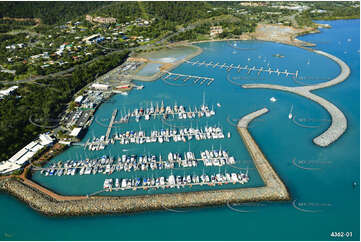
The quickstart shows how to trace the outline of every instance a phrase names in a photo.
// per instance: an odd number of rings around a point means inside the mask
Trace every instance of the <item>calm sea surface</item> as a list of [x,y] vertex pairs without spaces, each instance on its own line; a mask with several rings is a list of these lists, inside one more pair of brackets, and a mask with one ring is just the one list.
[[[331,117],[321,106],[303,97],[279,91],[256,89],[243,89],[235,83],[270,83],[293,86],[323,82],[335,77],[340,71],[338,65],[327,58],[296,47],[275,43],[258,41],[216,42],[198,44],[205,51],[191,61],[248,65],[252,67],[276,68],[294,73],[299,70],[298,80],[287,77],[279,77],[275,74],[235,72],[184,63],[171,72],[216,78],[214,83],[208,87],[190,82],[158,80],[154,82],[140,83],[146,87],[140,91],[133,91],[127,96],[117,95],[100,107],[95,116],[97,121],[93,123],[83,141],[93,137],[104,135],[112,112],[116,108],[121,111],[163,102],[171,105],[175,103],[189,107],[200,106],[205,92],[205,102],[216,110],[216,115],[208,119],[163,122],[155,120],[116,126],[112,133],[127,130],[145,130],[167,128],[171,125],[186,127],[202,127],[209,125],[222,127],[225,133],[231,132],[231,139],[179,143],[130,145],[115,144],[99,152],[84,151],[83,147],[73,147],[56,157],[50,162],[106,155],[116,156],[123,154],[152,154],[166,156],[169,151],[182,153],[191,149],[198,157],[201,150],[222,147],[237,159],[237,167],[248,169],[251,181],[246,186],[259,186],[263,184],[232,122],[249,113],[267,106],[270,112],[254,121],[249,128],[252,135],[289,189],[294,202],[284,203],[260,203],[173,211],[147,212],[138,214],[65,218],[53,218],[40,215],[22,203],[5,194],[0,194],[0,240],[329,240],[331,232],[352,232],[352,239],[359,240],[359,207],[360,201],[359,186],[353,187],[354,182],[359,183],[360,155],[359,151],[360,69],[359,55],[360,43],[360,20],[341,20],[337,21],[321,21],[332,25],[331,29],[320,29],[321,33],[303,36],[299,39],[318,44],[315,48],[331,53],[346,62],[351,67],[351,76],[341,84],[314,92],[338,106],[348,118],[348,130],[337,142],[326,148],[316,147],[311,140],[328,128]],[[62,194],[88,194],[102,189],[106,175],[47,177],[35,173],[34,180]],[[172,170],[176,174],[200,174],[204,171],[202,166],[192,170],[182,169]],[[140,176],[151,176],[168,175],[169,171],[136,173]],[[134,173],[115,172],[110,177],[135,177]],[[113,195],[144,194],[141,190],[108,194]],[[154,58],[173,61],[171,57],[165,53]],[[292,105],[296,123],[287,118]],[[218,168],[205,168],[207,173],[218,172]],[[273,103],[268,100],[273,96],[278,100]],[[229,172],[234,168],[226,167]]]

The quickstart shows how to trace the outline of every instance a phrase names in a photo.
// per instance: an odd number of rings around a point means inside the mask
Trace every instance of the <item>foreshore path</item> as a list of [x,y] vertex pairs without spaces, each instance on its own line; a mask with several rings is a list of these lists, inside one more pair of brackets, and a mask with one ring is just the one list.
[[336,141],[339,137],[343,135],[347,128],[347,120],[345,116],[340,109],[338,109],[335,105],[321,97],[311,93],[311,91],[336,85],[342,82],[347,79],[350,74],[350,69],[347,64],[340,59],[328,53],[318,50],[308,49],[314,52],[325,56],[333,60],[340,66],[341,70],[340,74],[335,78],[327,82],[311,85],[296,87],[291,87],[278,85],[266,84],[245,84],[241,86],[244,88],[262,88],[280,90],[289,92],[294,93],[298,95],[303,96],[311,100],[320,104],[331,116],[332,122],[329,128],[324,132],[320,135],[314,138],[313,141],[317,146],[325,147],[331,144]]
[[35,183],[28,179],[23,175],[16,178],[7,178],[0,180],[0,189],[9,193],[22,200],[34,209],[46,215],[63,216],[73,216],[110,213],[129,213],[153,210],[160,210],[176,208],[196,207],[222,205],[233,203],[264,201],[290,201],[290,196],[285,186],[271,166],[250,134],[247,129],[247,123],[269,111],[265,108],[247,115],[240,120],[237,128],[252,158],[261,177],[264,182],[264,186],[258,187],[215,190],[167,194],[157,194],[137,196],[63,196],[55,193],[42,186]]

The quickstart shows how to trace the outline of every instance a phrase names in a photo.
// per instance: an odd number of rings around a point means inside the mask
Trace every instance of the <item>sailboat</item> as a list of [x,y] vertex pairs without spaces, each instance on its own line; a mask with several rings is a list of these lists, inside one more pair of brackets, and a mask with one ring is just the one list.
[[293,115],[292,114],[293,108],[293,104],[292,104],[288,117],[290,119],[292,119]]

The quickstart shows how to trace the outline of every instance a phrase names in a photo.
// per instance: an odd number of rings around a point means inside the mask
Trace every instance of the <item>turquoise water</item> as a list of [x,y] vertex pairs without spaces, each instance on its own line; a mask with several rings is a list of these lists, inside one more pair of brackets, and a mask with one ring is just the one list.
[[[8,195],[1,194],[0,219],[0,240],[7,240],[275,240],[329,240],[331,232],[353,232],[352,240],[359,240],[359,187],[353,188],[352,183],[359,180],[360,157],[359,151],[360,115],[359,48],[359,20],[323,21],[332,25],[332,29],[321,29],[321,33],[304,36],[300,39],[318,44],[315,48],[323,50],[339,57],[351,67],[351,76],[341,84],[315,92],[338,106],[345,114],[348,120],[348,131],[335,143],[326,148],[319,148],[312,143],[312,139],[327,129],[330,117],[326,111],[317,104],[296,95],[272,90],[243,89],[228,80],[239,83],[272,83],[293,86],[300,85],[300,81],[307,83],[317,83],[335,77],[340,71],[337,65],[329,59],[295,47],[267,42],[255,41],[233,42],[219,42],[198,44],[205,51],[191,61],[209,61],[254,66],[269,66],[292,72],[299,70],[300,75],[298,81],[276,75],[240,73],[183,64],[171,72],[213,77],[216,81],[209,87],[199,86],[189,82],[184,86],[172,86],[160,80],[150,83],[141,83],[146,87],[141,91],[134,91],[128,96],[116,95],[96,112],[96,118],[84,140],[90,137],[103,135],[106,128],[101,123],[107,124],[114,108],[126,109],[161,101],[172,104],[176,100],[178,104],[198,106],[202,103],[202,92],[206,93],[206,103],[210,105],[221,103],[222,107],[216,108],[216,116],[208,120],[209,125],[221,125],[226,132],[232,132],[231,140],[190,142],[190,148],[198,154],[197,150],[221,145],[242,162],[238,166],[252,168],[249,156],[235,129],[228,121],[238,119],[244,115],[264,107],[269,108],[270,112],[251,124],[249,130],[269,160],[289,189],[297,209],[290,203],[261,203],[232,206],[237,211],[224,207],[181,210],[177,213],[165,211],[126,215],[71,218],[51,218],[40,215]],[[103,176],[45,177],[36,174],[34,179],[63,194],[84,194],[92,191],[95,186],[102,186]],[[128,146],[117,144],[99,153],[84,152],[81,147],[73,147],[54,159],[58,160],[105,154],[116,154],[120,152],[137,153],[154,151],[158,154],[161,148],[178,151],[189,149],[188,142],[164,145],[154,144]],[[298,126],[287,118],[291,105],[297,121],[317,128],[305,128]],[[167,127],[163,122],[141,122],[142,129]],[[251,185],[261,185],[256,172],[250,168]],[[191,125],[189,120],[172,124],[184,126]],[[125,128],[140,129],[139,124],[133,123]],[[198,121],[199,126],[206,125],[207,119]],[[274,104],[268,100],[273,96],[278,100]],[[273,57],[278,53],[285,56],[284,58]],[[306,170],[299,167],[318,169]],[[197,125],[196,121],[192,121],[193,127]],[[19,223],[19,215],[23,222]],[[125,127],[119,126],[119,131]]]

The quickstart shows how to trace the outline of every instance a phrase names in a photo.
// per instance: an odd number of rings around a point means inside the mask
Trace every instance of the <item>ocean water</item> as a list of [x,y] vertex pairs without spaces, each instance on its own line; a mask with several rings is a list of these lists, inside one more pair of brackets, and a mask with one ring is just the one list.
[[[216,116],[210,119],[164,122],[158,120],[135,123],[117,127],[112,132],[128,129],[143,130],[166,128],[169,124],[190,127],[209,125],[219,125],[227,132],[231,132],[231,139],[182,143],[133,145],[116,144],[96,153],[87,151],[80,147],[73,147],[56,157],[52,161],[107,155],[152,153],[165,155],[169,151],[183,152],[192,149],[199,157],[199,150],[221,146],[238,159],[237,166],[249,169],[251,181],[248,186],[258,186],[262,183],[238,134],[232,123],[244,115],[264,107],[268,108],[270,112],[251,123],[249,130],[270,162],[290,191],[293,201],[285,203],[271,203],[267,202],[194,209],[181,209],[174,211],[147,212],[129,215],[114,215],[68,218],[51,218],[39,214],[15,199],[5,194],[0,194],[0,240],[329,240],[332,232],[352,232],[352,238],[343,236],[343,240],[359,240],[359,213],[360,195],[359,186],[353,187],[353,182],[359,183],[360,158],[359,115],[360,106],[359,20],[321,21],[332,25],[331,29],[321,29],[320,33],[303,36],[298,39],[318,44],[315,48],[331,53],[346,62],[351,67],[351,76],[341,84],[314,92],[338,106],[348,118],[348,129],[340,139],[325,149],[314,145],[311,140],[328,128],[330,121],[329,114],[319,105],[300,96],[275,90],[243,89],[235,84],[252,83],[272,83],[293,86],[323,82],[338,75],[340,69],[334,62],[324,57],[299,48],[276,43],[257,41],[217,42],[197,44],[205,51],[191,61],[205,61],[279,69],[293,73],[299,71],[298,79],[273,75],[220,70],[184,63],[171,72],[216,78],[210,87],[196,85],[192,82],[158,80],[154,82],[141,83],[146,87],[140,91],[132,91],[129,96],[117,95],[100,107],[95,116],[97,121],[93,123],[84,139],[104,134],[112,112],[116,107],[120,111],[162,102],[188,106],[201,105],[203,92],[207,104],[215,108]],[[105,176],[46,177],[35,173],[34,180],[62,194],[87,194],[101,188]],[[296,123],[287,118],[292,105]],[[156,58],[170,58],[165,52]],[[112,177],[120,177],[128,174],[114,173]],[[273,96],[278,100],[273,103],[268,100]],[[217,102],[221,104],[221,108],[215,107]],[[175,171],[182,175],[185,171]]]

